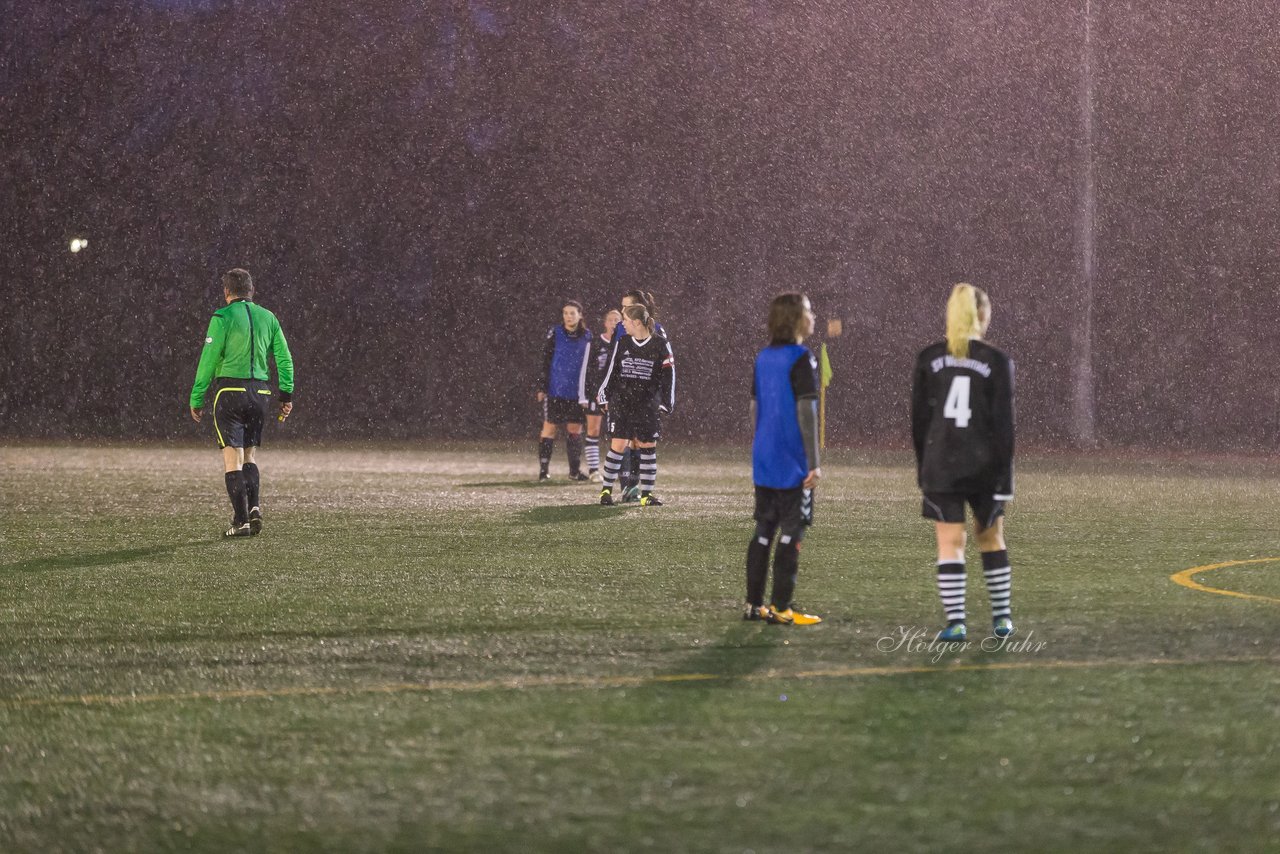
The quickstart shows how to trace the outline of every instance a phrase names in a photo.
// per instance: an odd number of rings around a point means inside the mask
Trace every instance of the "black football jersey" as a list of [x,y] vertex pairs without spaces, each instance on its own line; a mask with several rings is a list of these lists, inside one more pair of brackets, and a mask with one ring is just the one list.
[[675,376],[674,359],[669,339],[657,333],[640,343],[626,334],[617,339],[597,395],[598,402],[626,412],[637,413],[661,407],[670,413],[675,408]]
[[595,400],[606,371],[613,345],[613,339],[607,340],[600,336],[595,336],[592,340],[584,357],[581,374],[580,385],[580,399],[590,401]]
[[967,358],[958,359],[949,354],[945,341],[928,346],[919,354],[915,367],[912,397],[912,429],[920,488],[925,492],[988,494],[1005,501],[1013,497],[1014,412],[1013,408],[1014,370],[1012,361],[1002,351],[982,341],[971,340]]

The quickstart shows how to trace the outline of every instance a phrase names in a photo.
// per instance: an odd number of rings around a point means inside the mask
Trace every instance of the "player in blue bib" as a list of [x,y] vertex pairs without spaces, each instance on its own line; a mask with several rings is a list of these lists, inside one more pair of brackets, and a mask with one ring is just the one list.
[[[817,361],[802,341],[812,333],[815,318],[808,298],[799,293],[783,293],[771,303],[768,325],[771,344],[760,352],[755,361],[751,408],[754,427],[753,460],[756,528],[747,553],[745,619],[784,625],[806,626],[820,623],[822,618],[792,609],[792,599],[796,584],[801,538],[813,519],[813,490],[821,476],[818,448]],[[778,540],[773,560],[773,586],[770,606],[764,606],[764,595],[775,534]]]
[[558,425],[565,425],[567,436],[566,441],[570,481],[585,481],[589,478],[579,470],[583,441],[581,436],[586,414],[579,402],[579,379],[581,366],[590,346],[592,335],[583,322],[581,304],[574,300],[566,300],[562,307],[562,324],[549,329],[545,338],[542,367],[535,397],[541,405],[543,419],[539,442],[539,480],[550,479],[549,469]]

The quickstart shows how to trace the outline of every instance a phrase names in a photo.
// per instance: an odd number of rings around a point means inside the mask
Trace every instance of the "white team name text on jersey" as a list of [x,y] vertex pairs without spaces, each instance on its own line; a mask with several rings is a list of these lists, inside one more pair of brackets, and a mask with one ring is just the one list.
[[931,370],[935,373],[939,372],[945,368],[960,368],[973,370],[985,377],[990,377],[992,369],[989,364],[969,358],[957,358],[951,355],[937,358],[931,361]]
[[620,364],[620,376],[624,378],[648,380],[652,377],[655,364],[653,360],[625,357]]

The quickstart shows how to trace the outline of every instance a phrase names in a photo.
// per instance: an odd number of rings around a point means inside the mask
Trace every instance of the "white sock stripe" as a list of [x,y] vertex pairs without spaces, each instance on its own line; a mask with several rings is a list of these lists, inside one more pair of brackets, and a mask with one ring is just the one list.
[[935,575],[940,579],[963,579],[967,578],[967,573],[945,573],[940,572]]

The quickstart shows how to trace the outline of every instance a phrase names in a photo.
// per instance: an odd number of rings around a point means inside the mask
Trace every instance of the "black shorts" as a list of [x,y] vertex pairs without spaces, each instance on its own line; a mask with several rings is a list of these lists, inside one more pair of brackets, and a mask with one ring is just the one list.
[[589,400],[588,404],[585,407],[585,412],[587,416],[603,416],[605,412],[594,398]]
[[802,536],[805,528],[813,524],[814,516],[814,490],[801,487],[789,489],[778,489],[756,485],[755,490],[755,507],[753,518],[760,526],[779,529],[783,536],[789,536],[797,542]]
[[607,431],[612,439],[634,439],[641,442],[656,442],[660,435],[660,416],[657,410],[636,413],[616,410],[611,408],[607,420]]
[[922,516],[939,522],[952,523],[965,523],[965,509],[966,502],[972,509],[975,519],[983,529],[991,527],[997,518],[1003,516],[1005,502],[994,498],[991,494],[924,493],[922,505]]
[[220,378],[216,381],[213,407],[213,423],[219,448],[231,447],[242,448],[260,446],[265,413],[272,394],[270,387],[264,382]]
[[543,402],[543,418],[544,422],[555,424],[582,424],[585,420],[584,408],[575,400],[547,396]]

